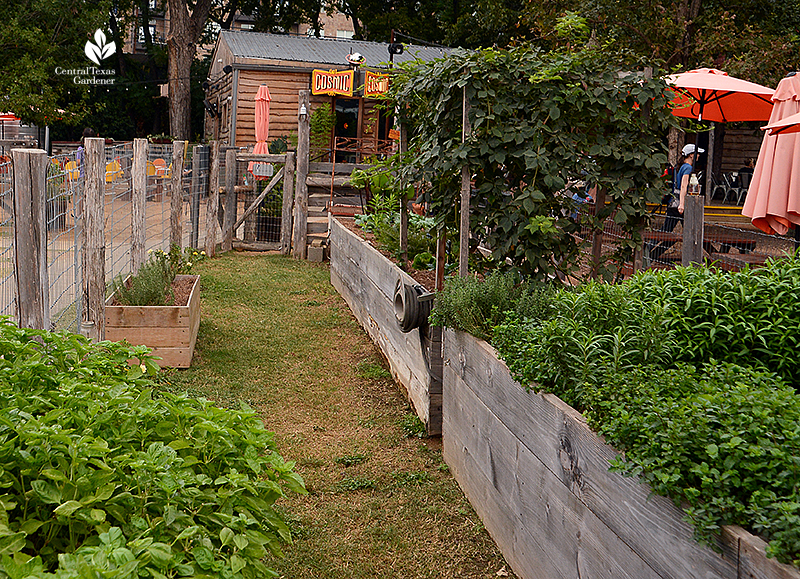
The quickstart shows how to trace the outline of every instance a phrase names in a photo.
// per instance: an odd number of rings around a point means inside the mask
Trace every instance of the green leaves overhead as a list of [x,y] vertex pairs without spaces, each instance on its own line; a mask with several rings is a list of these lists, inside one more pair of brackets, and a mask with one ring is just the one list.
[[[496,262],[510,259],[515,269],[542,279],[558,271],[569,271],[578,254],[572,194],[588,182],[605,190],[610,205],[597,217],[617,213],[617,222],[636,240],[636,230],[647,217],[646,202],[658,202],[662,196],[661,167],[667,163],[666,134],[675,121],[668,106],[664,82],[644,75],[642,65],[634,60],[589,49],[576,53],[544,53],[524,46],[507,50],[487,49],[475,52],[456,51],[446,59],[397,67],[391,93],[411,128],[410,151],[398,168],[404,179],[430,182],[426,195],[439,222],[449,221],[458,202],[461,166],[466,162],[475,181],[471,205],[471,233],[492,250]],[[465,94],[470,106],[470,132],[463,136],[462,105]],[[551,220],[553,228],[530,227],[543,217]],[[628,257],[633,244],[624,244],[619,257]],[[596,218],[591,225],[601,227]]]

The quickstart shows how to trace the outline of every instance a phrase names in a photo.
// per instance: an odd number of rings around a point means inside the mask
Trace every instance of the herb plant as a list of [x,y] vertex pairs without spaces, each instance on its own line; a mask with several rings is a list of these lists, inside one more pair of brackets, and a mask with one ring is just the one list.
[[[111,576],[120,578],[194,576],[252,579],[275,575],[264,565],[264,557],[280,554],[280,542],[290,540],[289,530],[272,506],[287,490],[304,493],[303,481],[278,454],[272,437],[251,409],[224,410],[207,401],[169,394],[153,394],[153,384],[146,376],[158,370],[145,347],[105,342],[94,345],[81,336],[17,328],[7,321],[1,321],[0,328],[0,482],[0,577],[77,578]],[[137,357],[142,364],[129,367],[128,360]]]
[[187,248],[182,250],[174,244],[167,253],[162,250],[156,250],[151,253],[150,259],[141,266],[138,272],[127,280],[122,276],[118,276],[112,283],[112,289],[117,299],[122,305],[135,306],[154,306],[167,305],[175,301],[171,286],[176,276],[180,274],[190,274],[193,264],[205,258],[205,252]]

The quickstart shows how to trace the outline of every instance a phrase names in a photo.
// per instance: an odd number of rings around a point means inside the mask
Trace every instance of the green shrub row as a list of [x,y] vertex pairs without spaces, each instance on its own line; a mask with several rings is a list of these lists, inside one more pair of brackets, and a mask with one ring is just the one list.
[[[208,401],[167,394],[154,395],[147,374],[158,370],[144,348],[106,342],[93,345],[81,336],[20,329],[4,320],[0,325],[0,571],[1,577],[115,577],[119,578],[195,576],[252,579],[275,575],[264,564],[265,555],[280,553],[280,542],[291,540],[288,529],[272,505],[287,490],[304,493],[303,481],[277,453],[273,438],[253,411],[245,407],[237,411],[218,408]],[[141,365],[128,366],[129,358],[139,358]]]
[[483,284],[475,280],[449,280],[430,317],[433,321],[482,336],[493,332],[492,342],[518,382],[552,392],[586,415],[590,425],[624,454],[612,466],[627,474],[640,474],[656,492],[669,496],[684,507],[698,539],[706,541],[724,524],[736,523],[769,539],[769,554],[800,567],[800,396],[792,386],[797,361],[781,328],[799,328],[799,309],[789,303],[798,293],[798,259],[794,258],[757,270],[733,274],[681,268],[671,272],[644,273],[621,285],[590,283],[577,288],[537,290],[537,309],[525,312],[508,288],[519,288],[508,275],[492,274]]

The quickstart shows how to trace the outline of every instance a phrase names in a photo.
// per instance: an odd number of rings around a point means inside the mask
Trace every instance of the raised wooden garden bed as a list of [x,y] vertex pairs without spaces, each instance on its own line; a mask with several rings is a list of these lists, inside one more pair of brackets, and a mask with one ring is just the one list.
[[180,368],[188,368],[191,363],[200,321],[200,300],[199,275],[178,275],[175,280],[193,278],[193,284],[186,305],[166,306],[131,306],[111,305],[114,301],[113,294],[107,299],[105,309],[105,339],[113,341],[125,340],[134,345],[145,345],[153,349],[153,355],[163,358],[158,362],[162,366]]
[[394,300],[397,281],[413,286],[417,282],[363,239],[348,229],[335,218],[331,220],[329,243],[330,253],[331,282],[347,303],[361,325],[383,352],[389,363],[392,374],[405,388],[410,402],[419,418],[426,424],[428,433],[435,436],[441,433],[441,329],[428,327],[403,332],[396,318]]
[[738,527],[724,527],[718,552],[697,543],[683,514],[668,498],[650,495],[650,486],[608,470],[610,462],[618,453],[589,429],[581,415],[554,395],[525,391],[511,376],[490,345],[463,332],[444,331],[443,422],[444,459],[516,574],[525,579],[584,577],[615,579],[692,579],[696,578],[753,579],[800,579],[797,569],[765,557],[765,542]]

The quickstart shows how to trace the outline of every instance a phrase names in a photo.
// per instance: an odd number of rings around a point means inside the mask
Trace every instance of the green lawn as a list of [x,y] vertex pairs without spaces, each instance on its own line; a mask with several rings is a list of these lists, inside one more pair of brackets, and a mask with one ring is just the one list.
[[275,431],[281,455],[296,462],[310,492],[308,496],[292,496],[278,503],[295,535],[294,543],[285,547],[285,558],[267,562],[284,578],[474,578],[515,577],[443,463],[440,440],[416,437],[419,425],[397,384],[389,377],[384,359],[355,320],[341,297],[329,283],[329,267],[270,255],[233,253],[199,263],[194,271],[201,274],[202,319],[192,368],[165,372],[163,383],[167,388],[213,399],[221,405],[236,405],[242,399],[260,412],[268,429]]

